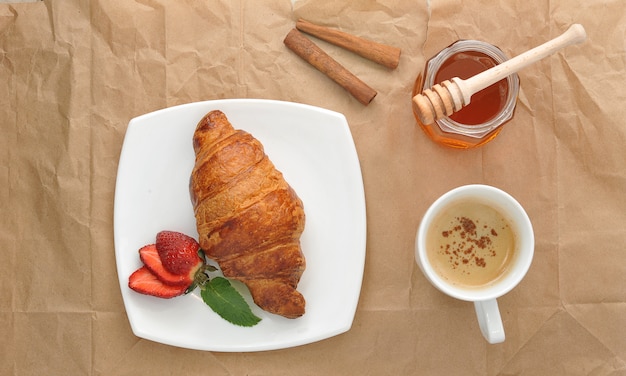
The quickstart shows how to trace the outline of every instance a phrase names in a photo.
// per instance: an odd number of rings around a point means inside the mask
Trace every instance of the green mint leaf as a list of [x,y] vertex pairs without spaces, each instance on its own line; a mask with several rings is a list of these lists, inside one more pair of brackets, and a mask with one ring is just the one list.
[[219,316],[233,324],[246,327],[250,327],[255,325],[262,320],[254,314],[247,303],[241,295],[230,283],[228,279],[221,277],[214,277],[201,288],[201,295],[205,303],[216,312]]

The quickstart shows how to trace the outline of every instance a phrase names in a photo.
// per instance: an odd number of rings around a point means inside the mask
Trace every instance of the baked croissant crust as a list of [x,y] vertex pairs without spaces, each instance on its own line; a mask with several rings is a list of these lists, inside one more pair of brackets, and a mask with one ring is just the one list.
[[305,259],[300,247],[300,237],[304,229],[305,216],[302,202],[267,156],[261,143],[250,134],[242,130],[235,130],[223,112],[216,110],[205,115],[196,127],[193,139],[193,145],[196,157],[190,181],[190,193],[195,215],[200,245],[208,257],[216,261],[225,277],[243,282],[249,289],[254,302],[266,311],[289,318],[297,318],[305,313],[305,299],[296,289],[301,276],[305,269]]

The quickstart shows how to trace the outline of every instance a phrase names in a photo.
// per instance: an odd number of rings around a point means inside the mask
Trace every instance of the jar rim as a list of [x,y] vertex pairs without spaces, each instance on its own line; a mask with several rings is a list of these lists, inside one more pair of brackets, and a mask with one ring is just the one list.
[[[469,125],[457,122],[449,117],[444,117],[435,121],[443,131],[447,131],[462,134],[469,137],[477,138],[481,138],[496,129],[508,120],[512,118],[516,103],[519,91],[519,76],[515,73],[506,77],[508,88],[507,98],[504,106],[500,112],[493,118],[481,124]],[[463,39],[457,41],[444,49],[428,61],[427,68],[427,73],[424,78],[423,90],[431,87],[435,85],[434,78],[444,62],[453,55],[460,52],[465,52],[469,51],[482,53],[494,60],[498,65],[509,59],[502,50],[491,44],[482,41],[467,39]]]

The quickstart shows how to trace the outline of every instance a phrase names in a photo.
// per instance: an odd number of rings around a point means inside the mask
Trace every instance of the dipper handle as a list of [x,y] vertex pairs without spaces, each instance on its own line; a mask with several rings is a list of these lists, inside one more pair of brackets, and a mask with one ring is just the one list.
[[426,125],[432,123],[437,119],[448,116],[469,104],[472,95],[510,75],[550,55],[567,46],[583,42],[586,38],[586,33],[583,26],[579,24],[573,24],[561,35],[545,43],[478,74],[465,80],[456,77],[436,85],[432,89],[427,89],[421,94],[416,95],[413,99],[421,122]]

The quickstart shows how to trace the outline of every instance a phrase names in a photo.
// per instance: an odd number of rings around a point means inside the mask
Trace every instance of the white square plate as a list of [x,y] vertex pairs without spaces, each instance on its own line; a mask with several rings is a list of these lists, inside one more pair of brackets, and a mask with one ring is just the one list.
[[[286,348],[322,340],[349,331],[358,303],[364,269],[366,237],[366,216],[363,184],[358,156],[346,119],[342,114],[306,105],[268,100],[232,99],[192,103],[164,109],[134,118],[129,122],[119,162],[114,205],[114,237],[118,277],[126,311],[134,334],[140,337],[169,345],[200,350],[234,352],[259,351]],[[263,319],[255,327],[237,327],[220,318],[202,301],[198,289],[187,295],[170,299],[161,299],[136,293],[128,287],[128,276],[141,265],[137,251],[141,246],[154,242],[157,232],[164,230],[180,231],[198,239],[189,193],[189,179],[195,160],[192,144],[192,136],[198,122],[208,112],[216,109],[223,111],[235,128],[246,130],[262,142],[266,152],[304,203],[306,222],[301,241],[307,265],[298,288],[307,301],[305,315],[296,319],[288,319],[264,312],[252,303],[253,312]],[[233,283],[251,303],[250,294],[239,283]]]

